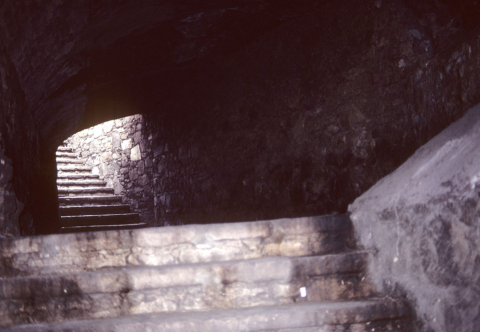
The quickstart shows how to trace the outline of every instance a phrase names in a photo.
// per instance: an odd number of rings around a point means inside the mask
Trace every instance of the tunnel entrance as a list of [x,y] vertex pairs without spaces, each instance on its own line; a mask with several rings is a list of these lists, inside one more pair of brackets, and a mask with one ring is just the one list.
[[136,228],[154,226],[154,220],[150,217],[153,213],[153,193],[150,185],[151,179],[151,164],[149,140],[143,135],[144,119],[141,114],[135,115],[105,122],[79,132],[66,139],[56,152],[57,168],[57,184],[59,199],[60,222],[62,232],[74,232],[96,230]]

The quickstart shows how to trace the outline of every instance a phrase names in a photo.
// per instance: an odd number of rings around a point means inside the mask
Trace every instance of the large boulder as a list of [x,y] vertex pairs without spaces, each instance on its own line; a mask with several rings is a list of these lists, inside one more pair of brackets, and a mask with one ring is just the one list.
[[456,332],[479,331],[480,321],[480,159],[480,105],[478,105],[422,147],[398,169],[380,181],[356,200],[349,207],[359,243],[365,248],[373,252],[369,273],[378,288],[387,294],[408,296],[416,310],[421,331]]

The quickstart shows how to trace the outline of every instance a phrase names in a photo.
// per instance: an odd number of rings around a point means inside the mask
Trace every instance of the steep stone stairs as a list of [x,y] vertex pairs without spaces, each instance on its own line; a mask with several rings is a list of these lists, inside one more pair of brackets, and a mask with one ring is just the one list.
[[70,147],[66,147],[60,146],[56,152],[57,170],[58,174],[57,183],[59,198],[59,205],[62,233],[117,229],[128,229],[144,227],[147,224],[139,222],[139,215],[136,213],[131,213],[130,207],[122,203],[122,197],[114,194],[114,188],[106,188],[106,182],[100,179],[98,175],[92,174],[92,170],[90,166],[85,166],[85,162],[77,157]]
[[232,332],[375,332],[384,331],[413,332],[409,307],[403,300],[383,296],[375,292],[365,272],[369,253],[357,250],[353,242],[351,221],[346,215],[325,216],[238,223],[199,225],[53,235],[0,241],[0,329],[7,331],[101,331]]

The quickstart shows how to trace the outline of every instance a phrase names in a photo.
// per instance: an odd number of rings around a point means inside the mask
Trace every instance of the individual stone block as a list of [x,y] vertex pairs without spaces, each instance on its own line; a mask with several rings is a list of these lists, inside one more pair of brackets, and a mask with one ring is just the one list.
[[130,149],[132,148],[132,141],[131,139],[127,139],[122,141],[121,146],[123,150]]
[[114,124],[114,121],[112,120],[110,121],[104,122],[102,125],[103,133],[106,134],[111,132]]
[[139,161],[137,164],[137,170],[139,175],[141,175],[145,173],[144,163],[143,161]]
[[138,175],[136,169],[133,169],[129,171],[129,179],[132,181],[136,180],[138,177]]
[[141,154],[139,145],[137,145],[131,149],[130,158],[133,161],[141,160]]
[[138,144],[141,140],[142,137],[141,132],[135,132],[134,137],[133,135],[135,144]]
[[145,159],[145,167],[148,168],[148,167],[152,167],[152,161],[150,157],[148,155]]
[[141,175],[138,179],[138,183],[142,186],[144,186],[150,183],[150,180],[147,174],[145,174]]
[[112,135],[112,146],[114,149],[117,148],[121,148],[122,144],[122,140],[120,138],[120,134],[116,132],[113,132]]
[[163,153],[164,149],[164,148],[165,147],[161,146],[154,149],[154,156],[155,158],[159,156]]
[[93,128],[93,137],[96,138],[101,137],[99,136],[103,135],[103,133],[102,126],[100,125],[98,125]]

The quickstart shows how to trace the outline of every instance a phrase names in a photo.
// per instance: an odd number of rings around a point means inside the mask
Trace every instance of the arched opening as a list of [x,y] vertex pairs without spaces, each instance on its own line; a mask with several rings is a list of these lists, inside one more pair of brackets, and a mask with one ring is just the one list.
[[154,226],[153,211],[153,192],[151,184],[152,172],[152,162],[150,142],[144,134],[144,117],[138,114],[105,122],[78,132],[66,139],[56,152],[57,170],[57,186],[59,198],[59,207],[61,232],[76,232],[80,231],[137,228],[149,226]]

